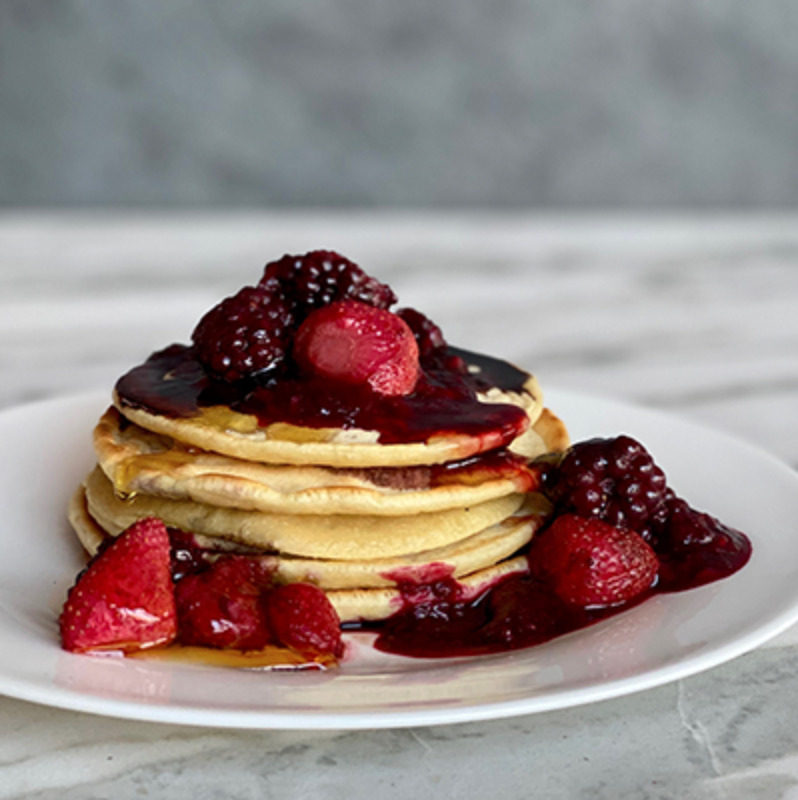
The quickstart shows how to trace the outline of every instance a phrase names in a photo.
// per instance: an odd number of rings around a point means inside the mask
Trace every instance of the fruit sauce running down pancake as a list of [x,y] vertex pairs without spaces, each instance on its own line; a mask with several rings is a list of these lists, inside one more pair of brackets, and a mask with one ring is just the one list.
[[[508,577],[528,575],[529,569],[528,559],[522,554],[459,578],[454,577],[448,565],[439,563],[420,568],[400,569],[393,573],[393,587],[389,588],[338,590],[327,591],[326,595],[338,613],[343,624],[360,625],[388,620],[405,606],[408,596],[412,597],[411,601],[417,608],[429,603],[434,596],[434,587],[443,578],[455,582],[461,597],[460,602],[478,602],[480,597],[486,595]],[[404,580],[415,584],[415,591],[408,592],[405,587],[397,588]]]
[[177,345],[157,353],[122,377],[115,388],[115,404],[123,415],[135,424],[192,446],[242,459],[279,464],[307,464],[346,468],[391,467],[438,464],[509,446],[527,458],[541,454],[540,436],[525,436],[543,412],[542,394],[534,376],[497,359],[448,348],[446,354],[429,363],[415,392],[406,396],[385,396],[311,375],[296,379],[286,378],[251,389],[219,385],[211,379],[190,348]]

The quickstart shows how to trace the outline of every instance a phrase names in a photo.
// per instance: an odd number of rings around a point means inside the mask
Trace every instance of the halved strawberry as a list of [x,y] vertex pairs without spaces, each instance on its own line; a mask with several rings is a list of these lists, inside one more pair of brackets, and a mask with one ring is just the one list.
[[651,587],[659,568],[659,561],[652,548],[634,531],[616,528],[598,519],[567,514],[556,518],[547,530],[534,540],[530,552],[530,562],[533,572],[542,576],[555,593],[565,602],[580,607],[617,605],[631,600]]
[[324,592],[316,586],[306,583],[292,583],[280,586],[269,593],[266,603],[267,615],[272,632],[279,643],[309,657],[316,655],[331,655],[337,658],[342,655],[343,645],[340,629],[340,618]]
[[259,650],[271,642],[263,602],[263,594],[270,585],[272,570],[256,558],[227,555],[221,557],[206,570],[188,575],[177,582],[175,590],[179,623],[178,639],[181,644],[242,650]]
[[170,567],[170,540],[165,526],[159,519],[149,518],[136,523],[116,538],[92,560],[70,590],[60,617],[60,632],[64,649],[74,652],[113,650],[128,652],[172,642],[177,632],[174,591]]
[[300,327],[294,341],[293,359],[304,369],[317,375],[356,385],[366,385],[379,394],[396,396],[409,394],[415,387],[419,372],[419,351],[415,336],[405,321],[391,312],[354,301],[348,300],[329,304],[311,313]]

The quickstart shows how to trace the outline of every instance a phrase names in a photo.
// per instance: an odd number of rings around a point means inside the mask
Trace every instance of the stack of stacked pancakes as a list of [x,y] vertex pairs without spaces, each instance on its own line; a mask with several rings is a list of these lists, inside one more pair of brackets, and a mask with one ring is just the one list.
[[501,576],[528,568],[522,552],[544,520],[547,503],[535,491],[538,474],[527,466],[527,458],[568,446],[564,424],[544,406],[535,380],[530,375],[524,395],[514,394],[503,399],[525,405],[531,428],[511,445],[512,456],[506,448],[479,456],[479,443],[466,436],[446,436],[426,443],[388,444],[357,440],[352,431],[259,429],[253,419],[225,407],[212,407],[192,418],[178,418],[131,406],[117,393],[116,404],[101,417],[93,436],[98,463],[74,497],[69,518],[86,550],[94,554],[107,535],[117,535],[140,517],[159,516],[168,526],[195,534],[201,546],[222,551],[248,553],[267,559],[280,582],[310,581],[325,590],[344,622],[383,619],[398,609],[402,598],[396,585],[427,582],[449,574],[475,593]]
[[[539,477],[530,460],[545,453],[564,450],[569,443],[565,426],[544,404],[536,378],[508,364],[451,348],[477,382],[467,424],[458,425],[457,408],[444,428],[424,436],[393,437],[386,442],[379,432],[350,426],[326,427],[263,420],[242,404],[219,396],[211,402],[199,402],[206,380],[190,347],[174,345],[128,373],[116,385],[113,404],[102,416],[93,433],[97,464],[76,492],[69,509],[69,519],[85,549],[93,555],[108,536],[116,536],[140,518],[159,517],[168,527],[192,534],[196,545],[211,552],[244,554],[264,560],[273,569],[276,582],[308,581],[324,589],[344,623],[384,620],[402,606],[409,586],[420,587],[453,576],[470,596],[478,593],[502,576],[529,569],[524,550],[547,516],[548,504],[538,491]],[[511,431],[489,422],[496,419],[496,404],[510,405],[523,422]]]

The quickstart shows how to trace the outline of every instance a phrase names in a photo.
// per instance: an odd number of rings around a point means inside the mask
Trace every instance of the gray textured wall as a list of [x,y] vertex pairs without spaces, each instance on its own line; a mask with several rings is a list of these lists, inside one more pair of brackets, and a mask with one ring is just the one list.
[[798,202],[798,3],[793,0],[249,0],[115,0],[0,0],[0,203],[4,205],[290,206],[711,207],[788,207]]

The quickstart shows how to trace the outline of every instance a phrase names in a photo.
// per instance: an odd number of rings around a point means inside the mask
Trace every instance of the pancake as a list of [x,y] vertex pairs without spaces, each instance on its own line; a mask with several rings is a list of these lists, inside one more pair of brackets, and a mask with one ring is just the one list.
[[470,507],[398,517],[346,515],[289,515],[227,509],[186,501],[177,501],[143,495],[124,500],[116,496],[111,483],[98,467],[86,479],[85,484],[89,511],[105,530],[117,534],[141,518],[158,517],[167,525],[189,532],[226,539],[263,550],[313,558],[336,559],[367,559],[392,557],[440,547],[466,538],[516,513],[524,501],[524,494],[512,494]]
[[[450,347],[432,321],[412,309],[387,312],[396,295],[341,257],[321,251],[272,263],[257,287],[246,287],[210,310],[195,328],[190,344],[175,344],[155,353],[118,379],[111,405],[94,429],[97,464],[70,500],[69,520],[83,546],[91,555],[142,518],[157,517],[171,530],[173,545],[182,548],[180,531],[190,534],[209,564],[229,553],[257,560],[269,569],[275,584],[309,582],[324,590],[344,623],[382,620],[412,602],[425,602],[456,579],[463,600],[470,601],[502,577],[530,570],[525,550],[552,510],[540,489],[540,472],[531,460],[569,445],[566,426],[545,405],[536,376],[498,359]],[[237,592],[228,575],[223,586],[208,589],[214,602]],[[337,297],[353,302],[336,306],[335,328],[319,321]]]
[[[398,516],[472,506],[501,496],[536,489],[538,476],[519,459],[477,458],[459,468],[442,470],[431,467],[340,469],[314,466],[275,465],[237,459],[185,446],[168,436],[155,434],[125,420],[114,407],[103,414],[94,431],[94,445],[100,466],[120,496],[143,494],[178,500],[187,500],[227,508],[289,514],[348,514]],[[564,425],[546,408],[530,432],[537,437],[536,456],[568,445]]]
[[[209,389],[207,377],[188,348],[177,345],[152,355],[149,360],[122,377],[114,390],[114,404],[127,419],[145,429],[169,437],[190,446],[240,459],[276,464],[327,466],[340,468],[391,467],[439,464],[507,446],[530,458],[537,454],[538,438],[522,436],[537,420],[543,409],[543,396],[535,376],[496,359],[450,348],[450,352],[468,363],[468,380],[478,394],[461,408],[454,400],[449,409],[441,400],[434,408],[445,428],[431,433],[425,438],[385,443],[379,431],[355,427],[309,427],[276,420],[265,424],[249,410],[248,395],[224,402],[199,401]],[[509,425],[498,404],[523,409],[522,426]],[[479,425],[472,413],[482,405]]]
[[[400,570],[425,568],[434,565],[450,568],[454,577],[466,576],[509,558],[527,545],[546,519],[548,505],[540,498],[531,500],[514,516],[462,540],[446,546],[403,556],[368,560],[339,561],[323,559],[306,559],[282,555],[263,555],[253,548],[241,547],[225,540],[204,536],[195,536],[198,546],[213,552],[232,552],[261,558],[273,567],[277,582],[310,582],[326,590],[343,589],[393,587],[396,583],[391,576]],[[92,516],[87,507],[85,492],[82,488],[74,496],[70,505],[70,520],[82,544],[89,554],[93,555],[110,535]]]
[[544,515],[538,514],[512,517],[451,545],[396,558],[345,562],[336,561],[283,558],[276,559],[276,578],[284,582],[311,582],[326,590],[395,587],[395,582],[391,577],[397,570],[445,565],[456,579],[467,576],[503,561],[516,553],[528,544],[544,520]]
[[[343,623],[383,620],[402,606],[402,596],[390,575],[415,573],[421,576],[431,568],[456,578],[466,590],[467,597],[474,597],[501,576],[529,570],[525,556],[512,556],[528,543],[545,518],[542,509],[526,508],[529,514],[505,521],[452,546],[413,555],[405,559],[379,559],[374,561],[336,562],[255,555],[274,567],[276,580],[280,582],[310,581],[325,590]],[[85,490],[81,487],[72,497],[69,507],[69,519],[83,547],[93,556],[109,535],[91,515],[86,504]],[[252,550],[231,546],[229,542],[199,536],[197,541],[200,546],[252,555]]]
[[571,446],[570,437],[565,423],[552,411],[548,408],[544,408],[530,431],[540,439],[540,444],[529,458],[533,459],[548,453],[563,453]]
[[[67,518],[81,545],[89,556],[94,556],[107,540],[116,536],[118,532],[112,533],[104,529],[92,516],[88,508],[85,485],[81,483],[70,499],[67,510]],[[261,553],[257,549],[237,544],[228,540],[194,535],[199,547],[217,552],[257,556]]]
[[85,488],[81,483],[72,495],[67,510],[67,518],[80,543],[89,556],[94,556],[109,535],[90,514],[87,507]]
[[[502,430],[491,431],[478,437],[465,434],[447,433],[434,436],[426,441],[401,444],[380,444],[378,432],[356,429],[306,428],[285,423],[277,423],[261,428],[255,416],[238,413],[224,407],[211,407],[203,410],[193,417],[184,419],[154,414],[146,410],[127,406],[116,396],[115,403],[126,418],[142,427],[201,449],[264,463],[327,466],[345,468],[427,465],[462,459],[506,445]],[[507,402],[523,407],[533,425],[542,410],[542,394],[539,398],[529,395],[507,396]],[[520,439],[513,450],[527,456],[526,439]]]
[[[372,622],[383,620],[402,609],[405,598],[397,588],[378,588],[376,589],[353,589],[327,591],[327,595],[343,623]],[[514,574],[529,572],[528,560],[524,555],[520,555],[459,579],[459,583],[464,590],[465,599],[474,599],[501,578]]]

